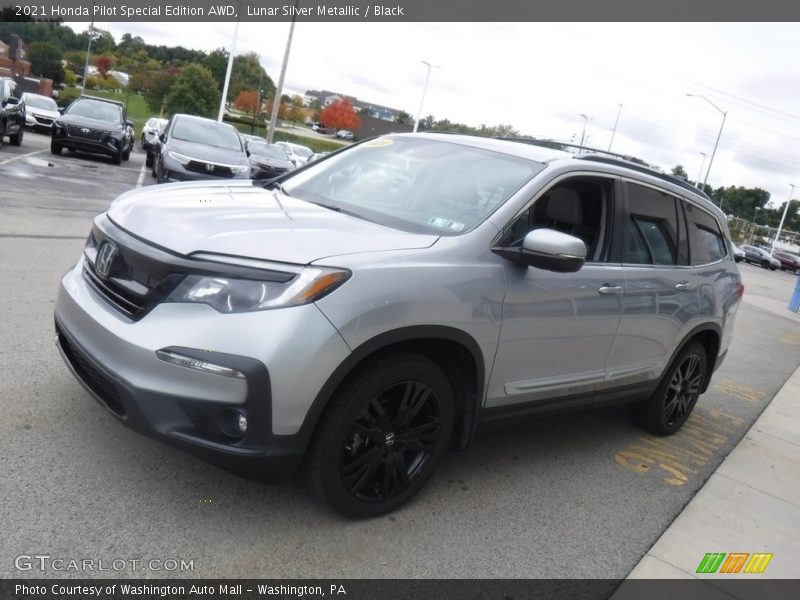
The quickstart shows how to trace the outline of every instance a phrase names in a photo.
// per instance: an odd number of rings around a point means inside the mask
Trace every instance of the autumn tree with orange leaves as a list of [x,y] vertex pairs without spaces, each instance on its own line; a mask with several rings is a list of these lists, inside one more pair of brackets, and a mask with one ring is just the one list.
[[360,125],[360,117],[354,112],[353,105],[349,100],[343,99],[332,103],[324,108],[320,113],[319,120],[325,126],[334,128],[338,130],[344,129],[352,131]]
[[256,91],[241,91],[234,100],[234,105],[235,107],[248,113],[255,111],[258,100]]

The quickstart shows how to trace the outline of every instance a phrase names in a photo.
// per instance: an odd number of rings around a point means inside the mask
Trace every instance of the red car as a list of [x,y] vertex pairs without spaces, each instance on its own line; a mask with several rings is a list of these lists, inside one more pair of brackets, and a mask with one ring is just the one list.
[[800,257],[786,252],[774,252],[773,255],[781,264],[781,269],[790,271],[796,273],[800,272]]

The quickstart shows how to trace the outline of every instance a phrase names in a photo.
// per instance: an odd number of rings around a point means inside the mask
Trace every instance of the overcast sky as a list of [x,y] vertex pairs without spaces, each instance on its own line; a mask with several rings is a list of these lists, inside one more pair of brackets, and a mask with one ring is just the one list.
[[[800,63],[798,56],[800,24],[755,24],[455,23],[300,23],[296,26],[284,93],[301,93],[307,89],[328,89],[416,114],[427,70],[421,59],[442,66],[433,70],[422,113],[474,125],[509,123],[525,134],[579,141],[585,113],[589,118],[587,125],[588,144],[607,150],[620,102],[623,106],[612,150],[637,157],[666,169],[682,163],[693,180],[698,177],[704,153],[710,158],[723,115],[702,99],[686,97],[687,93],[702,94],[729,113],[709,178],[710,185],[759,186],[772,193],[771,203],[779,206],[789,196],[789,183],[800,184]],[[234,23],[97,23],[119,40],[125,31],[142,37],[147,43],[183,46],[207,51],[223,46],[230,49]],[[235,53],[255,51],[276,84],[289,27],[288,23],[241,23]],[[78,32],[87,24],[72,24]]]

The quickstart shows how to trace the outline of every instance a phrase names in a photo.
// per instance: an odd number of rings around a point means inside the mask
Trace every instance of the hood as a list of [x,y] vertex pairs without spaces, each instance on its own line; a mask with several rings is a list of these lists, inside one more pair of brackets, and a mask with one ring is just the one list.
[[201,182],[152,186],[127,192],[112,203],[107,214],[112,221],[127,231],[151,243],[183,255],[201,252],[215,253],[297,264],[307,264],[323,258],[347,254],[430,247],[439,236],[404,232],[340,213],[242,181],[238,183],[213,183]]
[[64,124],[68,124],[80,127],[83,127],[110,132],[119,132],[124,131],[125,126],[121,124],[75,115],[66,114],[58,116],[58,122]]
[[26,105],[26,112],[36,116],[41,116],[53,119],[59,118],[61,116],[59,112],[54,110],[45,109],[41,108],[33,107]]
[[198,160],[204,162],[211,162],[224,164],[241,165],[247,165],[247,158],[243,150],[234,150],[222,148],[181,140],[175,138],[171,138],[167,140],[165,151],[173,151]]
[[294,165],[288,160],[252,154],[249,158],[250,163],[254,165],[261,166],[273,167],[291,169]]

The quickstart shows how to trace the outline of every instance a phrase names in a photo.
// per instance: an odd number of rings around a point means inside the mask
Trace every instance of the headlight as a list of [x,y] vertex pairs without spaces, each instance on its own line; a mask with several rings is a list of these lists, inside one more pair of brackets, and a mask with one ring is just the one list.
[[233,173],[243,173],[249,171],[249,166],[245,165],[242,165],[238,166],[231,166],[230,168]]
[[192,160],[188,157],[173,151],[168,151],[168,155],[182,165],[186,165]]
[[333,291],[345,282],[352,275],[348,270],[316,267],[307,267],[292,279],[284,283],[198,275],[190,275],[171,293],[166,302],[204,303],[223,313],[237,313],[297,306],[315,302]]

